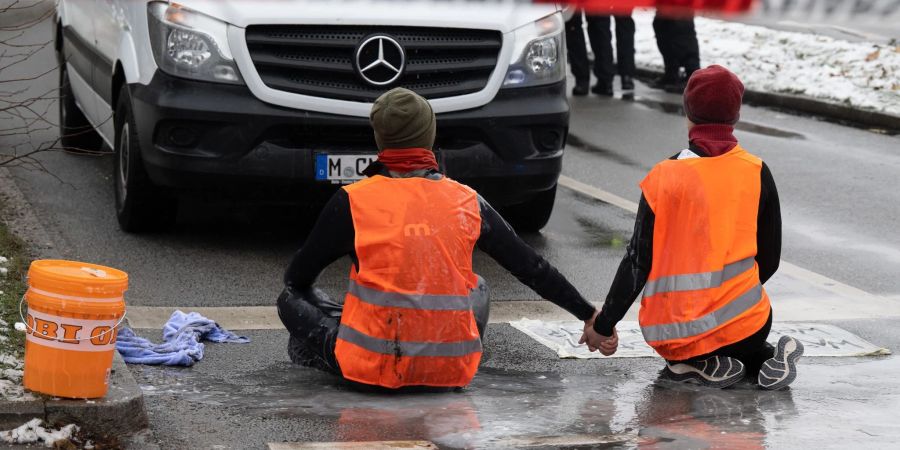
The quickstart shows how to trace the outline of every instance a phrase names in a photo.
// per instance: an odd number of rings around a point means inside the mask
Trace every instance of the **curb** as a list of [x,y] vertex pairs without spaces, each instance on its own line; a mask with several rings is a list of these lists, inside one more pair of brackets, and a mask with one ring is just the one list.
[[0,429],[12,429],[34,418],[39,418],[48,423],[75,423],[85,430],[92,434],[121,437],[136,434],[149,428],[149,421],[145,410],[142,391],[117,351],[114,355],[108,394],[101,399],[77,400],[50,398],[39,398],[27,401],[0,401]]
[[[865,127],[881,128],[890,133],[900,133],[900,117],[874,111],[860,109],[807,97],[784,93],[775,93],[747,90],[744,94],[744,101],[749,104],[757,106],[762,106],[815,115],[828,119],[851,123]],[[643,68],[637,68],[637,78],[644,81],[662,76],[662,72]]]
[[[118,352],[114,353],[108,393],[104,398],[87,400],[50,399],[43,397],[25,401],[7,401],[0,399],[0,429],[6,430],[16,427],[33,418],[40,418],[49,423],[60,422],[74,422],[92,434],[117,436],[134,435],[149,428],[149,420],[145,409],[142,391]],[[6,168],[0,168],[0,197],[5,202],[4,220],[29,246],[35,257],[44,258],[66,256],[52,244],[60,241],[51,236],[37,218],[27,200]]]

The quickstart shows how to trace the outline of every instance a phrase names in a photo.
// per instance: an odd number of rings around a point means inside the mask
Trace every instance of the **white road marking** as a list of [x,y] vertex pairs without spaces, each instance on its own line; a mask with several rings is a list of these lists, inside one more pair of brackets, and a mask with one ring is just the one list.
[[[776,320],[833,320],[895,316],[900,316],[900,303],[887,298],[875,295],[788,262],[782,260],[778,272],[766,285],[776,307]],[[597,187],[579,181],[561,174],[559,181],[560,185],[576,192],[621,208],[632,213],[637,213],[638,204]]]
[[[231,330],[270,330],[283,329],[284,327],[278,316],[276,306],[267,306],[207,307],[190,307],[128,306],[127,311],[127,321],[132,328],[145,329],[161,329],[176,308],[187,312],[196,312],[215,321],[225,328]],[[571,314],[548,301],[496,301],[491,303],[489,323],[505,323],[526,318],[546,320],[576,320]]]
[[589,185],[564,175],[559,176],[558,184],[576,192],[583,194],[601,201],[624,209],[633,213],[637,213],[638,207],[638,203],[628,200],[594,186]]
[[438,447],[429,441],[416,441],[409,440],[405,441],[371,441],[363,442],[357,441],[335,442],[308,442],[286,443],[268,443],[269,450],[308,450],[331,449],[354,449],[377,450],[408,449],[438,449]]

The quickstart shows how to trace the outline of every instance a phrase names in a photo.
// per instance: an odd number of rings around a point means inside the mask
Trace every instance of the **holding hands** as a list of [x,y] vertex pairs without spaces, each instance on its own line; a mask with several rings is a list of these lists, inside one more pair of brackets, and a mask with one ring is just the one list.
[[599,350],[605,356],[610,356],[616,352],[618,344],[618,337],[615,328],[611,336],[605,336],[601,335],[594,330],[594,322],[600,311],[596,311],[590,320],[585,321],[584,331],[582,336],[579,341],[579,344],[587,344],[589,351],[593,352]]

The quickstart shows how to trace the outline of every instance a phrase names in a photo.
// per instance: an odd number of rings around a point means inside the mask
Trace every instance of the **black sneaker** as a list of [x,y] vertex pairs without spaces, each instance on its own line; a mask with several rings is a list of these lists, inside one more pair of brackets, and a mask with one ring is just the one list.
[[719,356],[715,356],[701,361],[667,364],[665,371],[667,378],[676,381],[691,382],[715,388],[723,388],[728,387],[740,381],[744,376],[746,371],[743,363],[735,358]]
[[758,376],[758,383],[761,388],[769,390],[776,390],[784,388],[791,384],[796,377],[796,362],[803,354],[804,348],[801,342],[792,337],[786,336],[782,336],[777,344],[775,356],[765,361],[762,366]]
[[623,91],[630,91],[634,90],[635,86],[633,78],[629,76],[621,76],[621,87]]
[[572,95],[575,96],[585,96],[588,94],[589,90],[589,86],[586,84],[576,84],[572,89]]
[[672,81],[665,83],[662,88],[665,92],[679,94],[683,94],[685,87],[685,83],[682,81]]
[[291,335],[289,339],[288,348],[288,353],[292,363],[325,371],[330,371],[330,369],[322,358],[312,352],[304,342]]
[[613,96],[613,89],[611,83],[596,83],[590,91],[597,95],[608,96]]
[[661,90],[665,88],[665,86],[670,85],[677,83],[677,80],[669,78],[663,77],[658,77],[650,81],[646,84],[650,87],[654,89],[659,89]]

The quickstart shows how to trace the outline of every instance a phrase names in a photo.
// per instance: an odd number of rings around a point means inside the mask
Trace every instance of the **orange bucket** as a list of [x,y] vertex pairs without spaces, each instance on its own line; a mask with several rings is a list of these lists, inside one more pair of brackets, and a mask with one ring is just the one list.
[[59,260],[37,260],[31,264],[28,274],[29,287],[23,300],[27,299],[26,332],[24,375],[23,384],[26,389],[54,396],[70,398],[101,398],[107,393],[118,326],[125,317],[124,293],[128,285],[128,274],[116,269],[87,263]]

